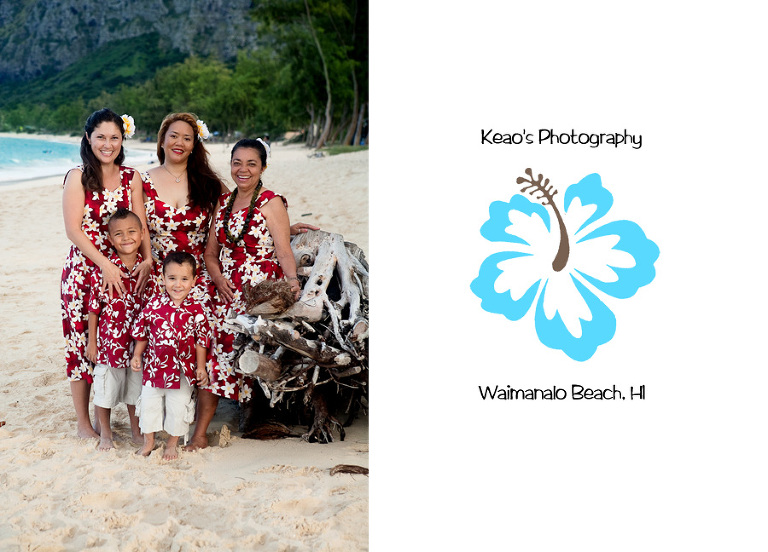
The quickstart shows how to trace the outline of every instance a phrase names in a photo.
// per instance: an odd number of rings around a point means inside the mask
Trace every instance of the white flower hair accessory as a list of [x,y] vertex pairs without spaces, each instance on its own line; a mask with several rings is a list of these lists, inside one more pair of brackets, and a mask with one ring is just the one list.
[[267,156],[269,156],[270,152],[270,147],[265,141],[260,138],[257,138],[256,141],[261,143],[264,147],[266,151]]
[[201,141],[206,140],[210,137],[210,133],[206,124],[201,120],[197,120],[196,122],[198,129],[198,137]]
[[126,138],[130,138],[136,133],[136,129],[133,117],[126,114],[120,116],[123,121],[123,126],[124,134]]

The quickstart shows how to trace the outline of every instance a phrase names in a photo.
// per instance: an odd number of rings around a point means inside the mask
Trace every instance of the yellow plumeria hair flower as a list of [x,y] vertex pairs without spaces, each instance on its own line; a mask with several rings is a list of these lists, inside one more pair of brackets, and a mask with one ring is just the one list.
[[120,116],[123,121],[123,127],[125,138],[131,138],[135,133],[136,129],[133,117],[126,114],[124,114]]
[[206,140],[210,137],[210,133],[207,126],[203,121],[198,119],[196,121],[198,129],[198,137],[201,141]]

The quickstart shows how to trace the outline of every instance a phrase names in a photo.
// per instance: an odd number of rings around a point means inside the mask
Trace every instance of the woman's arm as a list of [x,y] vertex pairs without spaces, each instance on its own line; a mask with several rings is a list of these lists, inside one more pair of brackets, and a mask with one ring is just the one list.
[[116,291],[122,298],[125,291],[122,281],[123,272],[107,259],[89,239],[82,230],[82,224],[85,202],[85,193],[82,183],[82,173],[78,170],[71,170],[66,177],[63,195],[63,214],[66,234],[68,238],[81,252],[101,269],[103,278],[102,289],[107,289],[111,298]]
[[142,229],[142,242],[140,248],[141,254],[144,260],[133,269],[132,276],[138,275],[137,284],[137,291],[140,296],[151,275],[153,262],[151,254],[150,236],[146,217],[145,204],[146,198],[143,189],[143,183],[138,171],[135,171],[131,184],[131,210],[140,218]]
[[294,224],[290,226],[290,235],[296,235],[307,232],[310,230],[319,230],[320,228],[316,226],[305,223],[300,222]]
[[275,253],[277,260],[281,267],[286,278],[291,284],[291,289],[298,299],[301,289],[297,276],[297,270],[294,256],[290,244],[290,224],[288,214],[282,199],[283,198],[277,197],[268,201],[261,209],[266,220],[267,228],[273,240],[275,247]]
[[229,279],[225,278],[221,271],[219,257],[221,248],[215,235],[215,222],[220,206],[218,202],[212,216],[212,220],[204,253],[204,259],[206,268],[211,279],[222,297],[227,301],[233,301],[235,286]]

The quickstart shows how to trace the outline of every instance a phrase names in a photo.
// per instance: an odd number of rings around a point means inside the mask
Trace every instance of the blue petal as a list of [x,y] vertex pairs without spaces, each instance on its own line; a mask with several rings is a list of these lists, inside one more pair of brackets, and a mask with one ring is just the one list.
[[605,215],[610,209],[613,203],[613,196],[608,190],[602,187],[601,179],[599,174],[594,173],[585,177],[579,182],[568,187],[564,197],[564,206],[567,213],[573,199],[579,197],[582,205],[596,205],[596,210],[573,234],[577,233],[590,224]]
[[582,335],[578,339],[568,331],[558,311],[552,320],[547,319],[543,306],[546,289],[546,282],[538,302],[535,315],[535,325],[538,336],[541,342],[548,347],[561,350],[571,358],[577,361],[585,361],[592,357],[599,346],[611,340],[615,333],[616,325],[616,318],[610,309],[581,283],[571,276],[577,289],[584,299],[591,312],[592,317],[591,321],[580,320]]
[[655,277],[655,271],[654,264],[660,253],[657,245],[646,237],[641,228],[635,222],[624,220],[612,222],[604,225],[582,238],[578,242],[610,235],[618,235],[620,239],[613,249],[623,251],[631,255],[635,260],[635,266],[627,268],[610,267],[618,274],[618,281],[608,283],[578,271],[584,278],[602,292],[617,298],[625,298],[632,297],[639,288],[652,282]]
[[541,280],[536,281],[519,300],[512,299],[510,291],[499,293],[494,290],[494,283],[503,272],[497,265],[504,260],[530,255],[526,253],[516,252],[502,252],[491,255],[482,263],[478,277],[472,282],[470,288],[475,295],[482,299],[481,306],[486,312],[502,314],[507,318],[514,321],[518,320],[524,316],[530,308]]
[[509,211],[516,210],[530,217],[534,214],[538,215],[545,225],[548,231],[550,230],[550,217],[545,207],[537,203],[533,203],[523,196],[518,194],[512,197],[509,202],[504,202],[498,201],[491,203],[489,211],[490,216],[489,220],[485,222],[481,228],[481,233],[488,241],[499,241],[531,245],[523,239],[516,235],[508,233],[507,229],[513,225],[510,220]]

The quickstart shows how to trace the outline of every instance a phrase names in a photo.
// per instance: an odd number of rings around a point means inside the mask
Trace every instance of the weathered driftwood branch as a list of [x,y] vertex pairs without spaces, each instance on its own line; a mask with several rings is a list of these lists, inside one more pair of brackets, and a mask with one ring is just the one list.
[[[295,238],[291,244],[298,267],[297,273],[303,286],[299,300],[294,302],[288,282],[265,282],[244,290],[248,313],[228,320],[225,325],[246,338],[238,340],[240,353],[236,366],[237,371],[252,378],[268,399],[270,407],[301,408],[310,407],[314,413],[309,430],[303,437],[309,441],[330,442],[334,430],[344,437],[343,428],[331,411],[339,404],[346,405],[347,426],[367,396],[368,278],[368,266],[362,250],[354,244],[344,241],[341,235],[318,231],[310,231]],[[303,399],[299,401],[296,391],[304,391]],[[253,432],[254,436],[270,432]]]
[[332,476],[338,473],[352,474],[356,474],[369,475],[369,469],[361,466],[345,464],[339,464],[330,469],[330,475]]
[[268,356],[261,354],[250,348],[246,348],[241,355],[239,359],[239,367],[241,372],[252,377],[259,377],[261,380],[270,382],[275,381],[279,378],[282,371],[280,363]]
[[293,326],[280,321],[265,320],[260,317],[255,320],[249,319],[244,315],[240,315],[233,321],[226,321],[226,325],[231,328],[238,327],[241,333],[247,333],[256,341],[281,345],[316,361],[320,364],[345,366],[351,362],[350,355],[319,340],[310,340],[303,337]]

